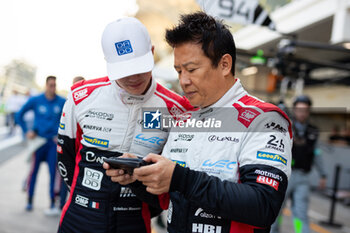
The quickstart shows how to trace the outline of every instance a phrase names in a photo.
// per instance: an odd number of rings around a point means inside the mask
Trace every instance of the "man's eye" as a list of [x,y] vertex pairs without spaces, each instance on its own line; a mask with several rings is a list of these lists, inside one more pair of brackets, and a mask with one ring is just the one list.
[[188,72],[191,73],[195,71],[197,69],[188,69]]
[[179,74],[181,74],[181,70],[177,70],[175,71]]

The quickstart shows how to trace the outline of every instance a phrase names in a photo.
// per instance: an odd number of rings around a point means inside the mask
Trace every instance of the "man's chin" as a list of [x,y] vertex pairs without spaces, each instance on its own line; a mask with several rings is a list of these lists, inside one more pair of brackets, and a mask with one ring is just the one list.
[[143,95],[145,91],[145,88],[141,87],[143,88],[139,87],[141,88],[130,88],[128,91],[129,94],[134,95]]
[[196,108],[200,107],[200,103],[198,101],[194,100],[188,99],[191,105]]

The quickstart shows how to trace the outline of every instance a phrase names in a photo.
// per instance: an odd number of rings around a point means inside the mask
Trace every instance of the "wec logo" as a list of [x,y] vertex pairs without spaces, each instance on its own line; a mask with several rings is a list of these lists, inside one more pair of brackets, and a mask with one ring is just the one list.
[[152,143],[153,144],[161,145],[163,144],[165,140],[161,138],[157,137],[153,137],[147,138],[143,135],[145,134],[138,134],[135,138],[143,141]]
[[220,160],[212,162],[211,161],[209,158],[208,160],[204,161],[202,165],[203,167],[220,168],[225,168],[230,170],[234,169],[234,165],[237,163],[234,161],[224,160]]

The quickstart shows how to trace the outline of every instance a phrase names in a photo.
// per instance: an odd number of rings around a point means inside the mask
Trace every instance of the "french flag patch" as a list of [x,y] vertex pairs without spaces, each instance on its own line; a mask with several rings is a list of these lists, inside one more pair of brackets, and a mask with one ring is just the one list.
[[99,209],[99,202],[96,202],[92,201],[90,205],[91,205],[91,208],[98,209]]

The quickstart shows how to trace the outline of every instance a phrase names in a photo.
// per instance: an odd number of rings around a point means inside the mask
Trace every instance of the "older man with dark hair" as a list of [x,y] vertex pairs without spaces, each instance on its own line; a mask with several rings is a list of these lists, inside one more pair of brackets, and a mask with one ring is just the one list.
[[[192,105],[200,110],[186,113],[190,117],[187,121],[197,120],[202,122],[211,119],[221,119],[223,127],[216,131],[210,130],[198,132],[191,129],[180,132],[173,128],[161,155],[150,154],[143,159],[154,164],[135,169],[132,177],[123,174],[123,171],[111,169],[107,171],[113,181],[125,184],[129,183],[139,198],[150,200],[150,193],[158,195],[170,192],[170,200],[168,215],[168,232],[214,232],[219,233],[240,232],[268,232],[278,213],[282,204],[290,175],[292,138],[291,124],[286,114],[277,107],[249,95],[244,89],[239,79],[234,77],[236,51],[233,38],[227,27],[220,21],[202,12],[182,16],[179,24],[166,32],[166,40],[174,48],[174,66],[178,74],[181,87]],[[142,182],[149,194],[143,191],[138,182],[132,182],[136,179]]]

